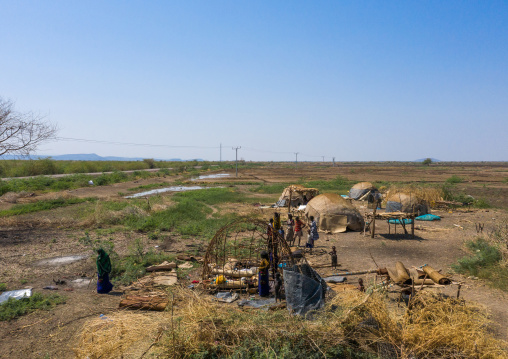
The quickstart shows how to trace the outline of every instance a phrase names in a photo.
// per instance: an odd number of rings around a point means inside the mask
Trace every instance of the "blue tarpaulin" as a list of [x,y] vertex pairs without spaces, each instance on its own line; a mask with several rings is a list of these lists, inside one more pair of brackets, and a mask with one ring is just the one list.
[[441,218],[439,216],[431,214],[427,214],[425,215],[419,216],[415,218],[415,220],[426,221],[440,220]]

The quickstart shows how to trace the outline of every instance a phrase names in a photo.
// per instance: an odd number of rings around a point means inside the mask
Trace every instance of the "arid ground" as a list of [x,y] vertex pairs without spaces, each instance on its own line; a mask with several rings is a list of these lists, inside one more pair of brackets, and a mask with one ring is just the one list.
[[[18,203],[26,203],[53,198],[98,198],[97,202],[80,204],[15,216],[0,218],[0,283],[6,283],[9,290],[31,287],[36,292],[50,293],[57,292],[66,297],[66,303],[47,311],[39,310],[12,320],[0,322],[0,358],[73,358],[83,325],[89,320],[103,314],[107,316],[119,310],[118,305],[124,293],[121,286],[116,286],[112,294],[102,295],[96,294],[94,281],[86,285],[71,284],[71,280],[95,278],[95,256],[80,238],[87,236],[111,240],[120,256],[128,254],[137,238],[144,249],[174,254],[203,255],[207,245],[203,239],[168,231],[157,233],[136,231],[110,221],[102,221],[102,216],[106,215],[99,203],[131,201],[124,198],[131,188],[142,186],[172,184],[177,180],[213,186],[230,186],[252,199],[245,203],[222,203],[211,206],[213,213],[231,213],[268,218],[274,209],[260,209],[257,203],[268,205],[274,202],[279,194],[250,191],[261,184],[287,184],[299,181],[331,180],[339,176],[354,181],[368,181],[387,186],[395,182],[430,184],[443,184],[454,175],[461,179],[454,184],[454,191],[486,200],[493,207],[480,209],[471,207],[451,210],[433,210],[432,213],[442,217],[441,221],[416,223],[415,239],[400,233],[389,235],[387,223],[377,223],[375,238],[351,231],[334,235],[322,234],[314,254],[306,256],[311,264],[329,263],[328,253],[332,245],[337,246],[341,271],[355,271],[390,266],[401,260],[407,267],[428,264],[451,276],[456,282],[463,282],[460,295],[467,301],[475,301],[485,306],[491,313],[493,324],[490,329],[498,339],[508,340],[508,293],[491,287],[486,282],[454,273],[450,266],[468,253],[463,243],[478,236],[475,224],[484,223],[484,232],[492,231],[497,226],[508,223],[508,164],[452,164],[424,166],[357,163],[334,166],[327,164],[299,164],[299,168],[286,164],[268,164],[263,166],[241,169],[237,179],[234,171],[228,170],[229,177],[192,181],[172,176],[138,180],[106,186],[97,186],[59,192],[37,193],[27,198],[19,198]],[[67,264],[41,263],[44,259],[81,254],[87,258]],[[160,194],[159,202],[153,205],[153,211],[171,208],[173,192]],[[199,267],[180,280],[184,285],[199,277]],[[53,285],[56,279],[67,281],[58,291],[43,290],[44,286]],[[438,289],[447,295],[456,295],[457,285]],[[5,201],[0,203],[0,210],[10,209],[14,204]],[[329,267],[317,270],[324,276],[334,273]],[[367,211],[363,202],[357,204],[362,213]],[[363,275],[366,281],[374,281],[374,275]],[[354,283],[358,277],[352,277],[348,280]]]

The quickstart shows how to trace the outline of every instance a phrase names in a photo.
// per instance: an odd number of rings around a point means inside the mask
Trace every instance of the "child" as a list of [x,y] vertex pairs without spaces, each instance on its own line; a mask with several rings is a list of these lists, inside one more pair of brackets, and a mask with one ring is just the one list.
[[314,237],[310,229],[308,231],[308,235],[307,239],[306,248],[310,248],[310,253],[312,253],[312,249],[314,246]]
[[332,269],[336,269],[337,267],[337,256],[336,247],[334,246],[332,246],[332,251],[328,253],[331,255],[331,265]]
[[293,218],[292,214],[288,214],[288,218],[286,222],[287,228],[286,241],[290,246],[294,245],[294,228],[295,222],[293,219]]
[[364,279],[360,278],[359,277],[358,282],[359,283],[357,289],[362,292],[366,291],[365,290],[364,283],[363,285],[363,280]]
[[269,223],[267,227],[267,234],[268,238],[271,238],[273,233],[273,218],[270,218],[269,221]]

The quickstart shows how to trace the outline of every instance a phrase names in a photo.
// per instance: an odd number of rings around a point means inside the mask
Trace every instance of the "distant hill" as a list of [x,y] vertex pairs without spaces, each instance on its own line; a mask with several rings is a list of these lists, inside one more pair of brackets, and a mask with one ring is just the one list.
[[[423,159],[419,159],[412,161],[415,162],[424,162],[422,161],[426,160],[426,158],[421,158]],[[433,158],[431,158],[432,162],[441,162],[441,160]]]
[[[107,156],[103,157],[93,153],[90,154],[69,154],[49,156],[32,155],[30,156],[22,157],[10,155],[6,155],[0,156],[0,159],[6,160],[19,159],[23,160],[48,158],[49,157],[54,160],[86,161],[142,161],[145,157],[137,157],[133,158],[127,157],[123,157]],[[154,159],[157,161],[192,161],[190,160],[204,161],[201,159],[197,159],[185,160],[178,158],[174,158],[170,159]]]

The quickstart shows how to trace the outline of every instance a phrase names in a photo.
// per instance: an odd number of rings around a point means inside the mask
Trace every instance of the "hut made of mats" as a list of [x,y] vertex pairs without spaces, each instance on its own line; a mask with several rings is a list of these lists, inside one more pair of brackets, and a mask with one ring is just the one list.
[[387,196],[386,208],[385,212],[400,212],[413,213],[413,212],[419,216],[424,215],[430,213],[430,207],[428,202],[421,196],[417,192],[407,191],[400,191],[394,192],[390,191]]
[[314,198],[306,205],[305,214],[307,217],[314,216],[320,230],[329,233],[339,233],[344,232],[348,229],[356,231],[360,231],[363,230],[364,224],[364,218],[356,208],[349,201],[334,193],[325,193]]
[[313,198],[319,194],[319,190],[315,188],[307,188],[300,185],[290,185],[284,189],[276,204],[277,207],[287,207],[290,202],[290,207],[297,207],[305,204]]
[[356,184],[350,189],[349,193],[349,197],[355,200],[366,200],[369,194],[374,194],[380,191],[371,183],[369,182],[361,182]]

